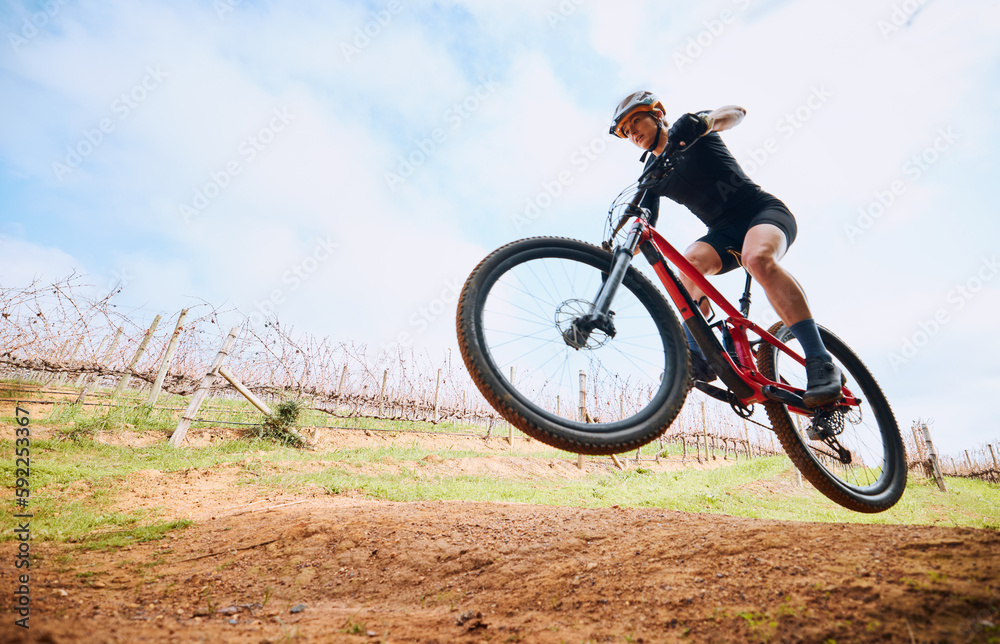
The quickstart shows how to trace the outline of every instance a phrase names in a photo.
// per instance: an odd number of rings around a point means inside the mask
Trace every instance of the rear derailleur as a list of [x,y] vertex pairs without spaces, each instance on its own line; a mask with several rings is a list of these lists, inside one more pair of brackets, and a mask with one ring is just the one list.
[[821,441],[834,452],[827,455],[845,464],[850,464],[852,460],[851,452],[840,444],[836,437],[844,432],[844,410],[835,405],[829,407],[818,409],[812,418],[812,422],[805,432],[808,439],[812,441]]

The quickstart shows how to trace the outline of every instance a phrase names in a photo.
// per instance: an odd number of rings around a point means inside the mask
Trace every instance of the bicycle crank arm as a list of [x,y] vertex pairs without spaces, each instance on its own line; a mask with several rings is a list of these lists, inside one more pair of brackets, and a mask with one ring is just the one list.
[[693,381],[693,386],[707,395],[727,404],[732,404],[735,398],[729,391],[699,380]]
[[788,406],[805,410],[810,408],[804,402],[801,396],[783,389],[770,385],[766,385],[761,388],[761,393],[770,400],[784,404]]

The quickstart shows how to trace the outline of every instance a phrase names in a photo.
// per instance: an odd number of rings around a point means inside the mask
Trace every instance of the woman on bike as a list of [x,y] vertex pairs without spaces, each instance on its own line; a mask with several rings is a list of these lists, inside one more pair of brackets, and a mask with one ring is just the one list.
[[[718,134],[739,124],[745,115],[744,108],[732,106],[681,116],[670,128],[664,117],[666,110],[657,97],[647,90],[629,95],[617,106],[610,133],[631,141],[645,152],[642,158],[649,165],[668,149],[681,151],[673,170],[649,190],[640,206],[650,209],[650,224],[655,226],[659,209],[659,197],[664,196],[687,207],[706,224],[709,232],[688,247],[683,256],[704,276],[725,273],[742,264],[764,290],[772,307],[802,346],[806,358],[807,388],[803,399],[808,406],[819,406],[841,398],[842,375],[823,343],[801,287],[794,277],[778,263],[796,237],[796,220],[783,202],[763,190],[745,174]],[[693,378],[707,382],[717,378],[685,325],[691,349]],[[703,314],[709,315],[707,298],[702,300],[704,294],[682,273],[680,278],[695,302],[700,302]],[[740,252],[740,261],[729,249]]]

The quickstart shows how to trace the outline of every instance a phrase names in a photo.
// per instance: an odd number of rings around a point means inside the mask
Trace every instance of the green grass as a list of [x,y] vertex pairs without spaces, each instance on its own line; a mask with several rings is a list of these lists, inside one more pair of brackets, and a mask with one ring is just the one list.
[[69,439],[77,440],[94,437],[98,432],[125,430],[144,432],[148,431],[161,433],[167,435],[176,427],[178,420],[177,412],[160,408],[152,409],[146,406],[129,407],[120,405],[106,408],[98,408],[98,414],[80,404],[55,404],[42,422],[60,426],[60,432]]
[[[419,461],[432,454],[447,458],[469,458],[489,456],[496,456],[495,452],[485,450],[448,448],[444,449],[431,449],[421,445],[415,440],[408,440],[402,435],[394,444],[375,447],[348,448],[321,453],[314,457],[318,460],[329,460],[334,459],[348,463],[384,462],[390,459],[400,461]],[[504,457],[524,457],[550,460],[559,459],[576,461],[577,456],[558,449],[529,451],[515,444],[515,448],[503,451]],[[308,454],[302,457],[309,460]]]
[[[145,405],[148,395],[127,391],[116,400],[113,407],[106,406],[80,405],[69,402],[53,403],[44,416],[33,420],[60,426],[60,430],[70,438],[91,437],[97,432],[118,430],[172,432],[189,401],[186,397],[162,393],[154,410]],[[482,426],[451,422],[430,423],[421,421],[376,419],[360,417],[339,417],[318,410],[302,408],[294,425],[299,428],[307,427],[365,429],[386,433],[425,432],[485,435],[487,430]],[[268,418],[244,399],[214,398],[202,405],[197,416],[204,420],[193,423],[194,428],[231,424],[235,426],[264,424]],[[493,431],[493,436],[506,438],[510,433],[518,440],[526,435],[515,429],[512,433],[506,424],[498,424]],[[26,394],[11,383],[8,393],[11,398]],[[266,401],[277,412],[282,403],[275,401]],[[88,402],[98,402],[102,399],[95,396]]]
[[159,540],[165,537],[169,532],[186,528],[193,524],[191,520],[182,519],[139,526],[131,529],[115,531],[109,533],[93,535],[84,540],[84,545],[91,549],[110,549],[143,542]]
[[[172,409],[145,409],[143,396],[129,392],[121,401],[136,403],[130,407],[87,407],[66,403],[32,407],[32,426],[55,429],[57,438],[31,440],[32,538],[108,548],[159,538],[188,524],[163,520],[159,508],[128,512],[114,512],[114,502],[127,491],[121,483],[136,470],[154,469],[165,473],[238,464],[239,483],[293,490],[317,486],[333,494],[348,492],[391,501],[451,500],[524,503],[591,508],[617,506],[728,514],[741,517],[802,521],[887,524],[931,524],[1000,530],[1000,486],[969,479],[947,478],[947,495],[923,478],[911,478],[903,499],[892,510],[872,516],[842,510],[810,487],[787,494],[773,495],[769,481],[791,482],[790,462],[784,457],[757,458],[710,470],[684,469],[671,472],[653,472],[651,466],[619,471],[606,459],[588,457],[589,462],[603,463],[605,467],[580,478],[478,475],[464,475],[447,466],[447,459],[497,457],[497,451],[474,441],[463,441],[460,448],[432,448],[408,431],[485,434],[483,427],[446,423],[436,424],[356,418],[339,419],[319,412],[303,411],[297,426],[336,425],[383,431],[396,439],[373,446],[314,452],[278,445],[270,441],[245,439],[217,442],[203,448],[172,448],[165,442],[187,400],[166,394],[159,403]],[[201,417],[214,415],[259,424],[264,416],[241,400],[213,399]],[[114,446],[92,440],[97,433],[125,431],[162,433],[163,439],[148,447]],[[516,440],[502,455],[543,460],[575,461],[576,455]],[[15,474],[13,441],[0,439],[0,484],[12,500]],[[0,541],[13,538],[14,512],[0,513]],[[506,425],[494,429],[495,440],[508,436]],[[679,455],[681,445],[666,445],[667,454]],[[13,383],[6,386],[13,397],[22,394]],[[445,460],[441,464],[424,460],[432,454]]]
[[[165,442],[146,448],[113,446],[81,438],[77,440],[33,440],[31,444],[30,495],[27,511],[32,513],[31,528],[33,539],[81,543],[89,547],[103,547],[160,538],[164,532],[184,527],[182,522],[157,522],[154,510],[120,513],[110,509],[119,494],[126,493],[120,484],[130,473],[145,469],[173,472],[190,468],[205,469],[221,464],[242,461],[268,444],[257,441],[236,441],[220,443],[201,449],[173,449]],[[0,478],[10,499],[14,499],[15,463],[13,458],[0,459]],[[0,513],[0,541],[9,540],[18,521],[11,512]],[[68,487],[79,480],[88,483],[74,494],[83,498],[68,498]],[[0,453],[12,455],[14,451],[13,441],[1,440]]]
[[[314,452],[306,452],[263,441],[233,440],[201,448],[173,449],[166,442],[143,448],[113,446],[82,439],[32,441],[31,500],[33,538],[81,543],[90,547],[109,547],[155,538],[184,525],[159,521],[156,509],[124,513],[108,510],[122,490],[120,482],[135,470],[154,469],[163,472],[211,468],[224,464],[240,464],[244,482],[288,490],[318,486],[333,494],[348,492],[391,501],[451,500],[524,503],[595,508],[612,506],[668,509],[780,520],[884,524],[931,524],[1000,530],[1000,486],[964,479],[947,479],[949,493],[942,493],[928,481],[912,477],[903,499],[892,510],[876,515],[857,514],[840,508],[809,487],[792,495],[776,495],[762,489],[761,482],[791,479],[790,465],[784,457],[758,458],[715,469],[655,472],[643,467],[620,471],[609,467],[578,479],[478,476],[448,473],[447,459],[496,456],[495,451],[471,449],[427,449],[412,441],[376,447]],[[575,460],[575,456],[558,450],[531,453],[515,450],[504,454],[548,460]],[[14,459],[1,459],[0,476],[13,497]],[[0,541],[12,538],[15,521],[11,512],[0,515]],[[75,481],[87,481],[82,498],[67,499],[66,490]],[[301,465],[317,461],[334,464],[312,472],[303,472]],[[14,443],[0,440],[0,451],[11,454]],[[438,465],[424,460],[431,453],[446,460]]]
[[[935,524],[1000,529],[1000,488],[982,482],[949,479],[949,494],[943,494],[923,480],[912,478],[903,499],[890,511],[868,516],[840,508],[811,488],[792,496],[763,493],[753,484],[777,478],[791,479],[790,463],[783,456],[742,461],[724,468],[657,473],[647,469],[611,470],[576,480],[532,480],[443,474],[439,468],[432,472],[420,460],[396,473],[361,473],[345,467],[331,467],[320,472],[303,473],[290,471],[261,478],[260,483],[282,488],[301,488],[308,484],[321,486],[334,494],[353,490],[374,498],[395,501],[437,500],[498,501],[582,507],[656,507],[682,511],[717,513],[743,517],[800,521],[879,524]],[[357,452],[343,461],[353,463],[364,461]],[[405,453],[392,458],[405,462]],[[373,462],[379,461],[375,454],[368,454]]]

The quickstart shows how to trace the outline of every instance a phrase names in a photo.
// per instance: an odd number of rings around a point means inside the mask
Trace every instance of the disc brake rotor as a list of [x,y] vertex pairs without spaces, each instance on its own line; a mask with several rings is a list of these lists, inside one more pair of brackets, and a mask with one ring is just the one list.
[[[556,309],[554,323],[562,336],[571,326],[573,321],[589,313],[592,303],[578,299],[570,299],[561,303]],[[585,345],[581,348],[592,350],[599,348],[608,342],[610,338],[607,334],[598,328],[594,328],[590,333]]]

